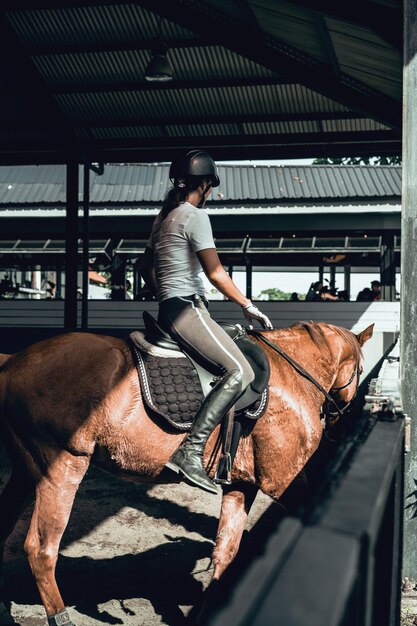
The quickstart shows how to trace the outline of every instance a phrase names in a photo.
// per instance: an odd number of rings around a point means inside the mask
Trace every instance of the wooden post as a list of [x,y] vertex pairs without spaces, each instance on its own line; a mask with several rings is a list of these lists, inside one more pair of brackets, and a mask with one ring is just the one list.
[[417,0],[404,0],[404,62],[403,85],[403,179],[401,265],[401,349],[400,362],[402,399],[404,410],[411,418],[411,449],[406,456],[405,479],[405,507],[404,538],[404,575],[413,580],[417,580],[417,527],[416,504],[417,456],[417,308],[417,171],[417,109],[415,100],[417,91]]
[[65,260],[65,294],[64,317],[64,325],[66,329],[77,329],[77,297],[78,251],[78,208],[79,200],[78,196],[79,188],[79,172],[78,163],[75,159],[67,163],[66,190],[67,199],[66,210],[66,237]]

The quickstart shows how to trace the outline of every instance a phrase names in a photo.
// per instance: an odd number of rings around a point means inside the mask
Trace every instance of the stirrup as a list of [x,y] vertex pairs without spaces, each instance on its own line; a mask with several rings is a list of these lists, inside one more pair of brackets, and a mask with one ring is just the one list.
[[227,453],[221,455],[219,461],[215,474],[213,481],[217,484],[227,485],[231,485],[231,465],[232,467],[231,454]]

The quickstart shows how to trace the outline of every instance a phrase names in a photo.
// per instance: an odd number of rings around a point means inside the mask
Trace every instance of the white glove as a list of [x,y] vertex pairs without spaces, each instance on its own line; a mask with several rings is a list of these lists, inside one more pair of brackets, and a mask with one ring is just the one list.
[[252,319],[258,320],[264,329],[272,330],[273,326],[268,317],[261,312],[257,307],[250,302],[247,306],[242,306],[242,309],[244,316],[249,323],[249,329],[253,329]]

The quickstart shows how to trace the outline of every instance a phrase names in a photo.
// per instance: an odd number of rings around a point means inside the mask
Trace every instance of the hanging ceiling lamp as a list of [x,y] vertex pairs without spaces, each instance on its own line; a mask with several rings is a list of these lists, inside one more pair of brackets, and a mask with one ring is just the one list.
[[145,79],[149,81],[160,82],[165,82],[173,79],[173,69],[167,57],[168,47],[162,40],[161,33],[162,18],[159,17],[157,39],[155,44],[151,50],[151,58],[147,66],[145,73]]

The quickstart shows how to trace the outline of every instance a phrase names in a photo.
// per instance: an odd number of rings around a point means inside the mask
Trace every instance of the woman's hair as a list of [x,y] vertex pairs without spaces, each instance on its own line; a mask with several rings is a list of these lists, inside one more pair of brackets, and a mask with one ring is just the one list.
[[174,209],[184,202],[185,202],[190,193],[198,189],[204,181],[203,177],[192,176],[185,179],[175,179],[173,186],[167,193],[162,204],[161,217],[163,219]]

